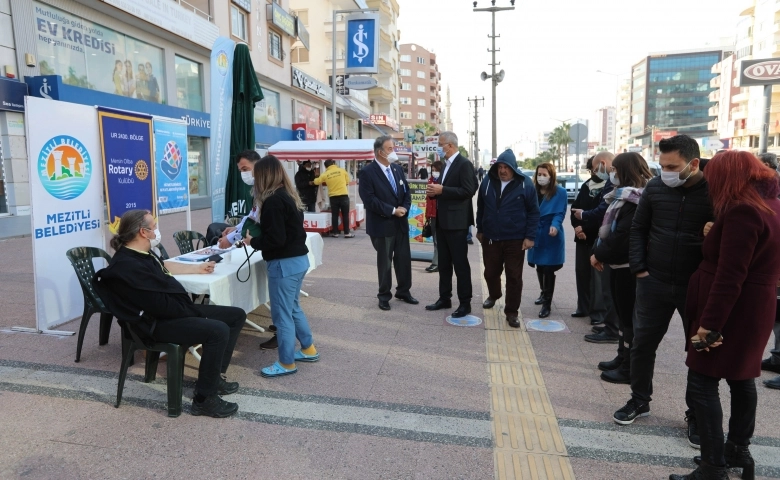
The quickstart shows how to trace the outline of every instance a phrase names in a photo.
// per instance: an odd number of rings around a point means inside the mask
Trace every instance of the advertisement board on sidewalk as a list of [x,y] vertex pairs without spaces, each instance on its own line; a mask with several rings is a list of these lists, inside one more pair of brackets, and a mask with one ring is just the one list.
[[106,196],[106,204],[110,232],[116,234],[121,217],[127,211],[137,209],[149,210],[153,216],[157,216],[155,196],[155,171],[152,148],[152,116],[138,114],[98,107],[98,120],[103,160],[103,172]]
[[417,243],[433,243],[432,237],[422,237],[422,230],[425,224],[426,203],[427,197],[426,193],[427,185],[427,181],[423,180],[408,180],[411,194],[411,204],[408,215],[409,229],[409,234],[410,242]]
[[104,248],[102,162],[96,111],[94,107],[30,97],[26,97],[26,130],[30,172],[31,217],[37,329],[44,331],[80,316],[83,309],[82,293],[77,277],[65,254],[69,249],[82,246]]
[[156,194],[158,213],[162,215],[177,212],[186,211],[190,203],[189,189],[188,154],[188,145],[186,125],[184,122],[155,118],[153,122],[154,128],[155,161],[156,179]]

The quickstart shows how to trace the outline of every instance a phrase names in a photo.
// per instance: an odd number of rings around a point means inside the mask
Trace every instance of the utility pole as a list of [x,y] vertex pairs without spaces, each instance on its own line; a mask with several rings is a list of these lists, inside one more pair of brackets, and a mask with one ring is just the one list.
[[491,12],[492,20],[492,28],[490,37],[492,42],[492,48],[489,50],[492,55],[491,68],[492,68],[490,77],[483,72],[481,77],[483,81],[491,77],[492,95],[492,158],[497,158],[497,135],[496,112],[497,103],[496,98],[496,90],[497,84],[503,80],[505,71],[501,70],[497,75],[496,66],[500,64],[496,62],[496,52],[501,50],[496,50],[495,39],[499,37],[495,32],[495,13],[498,11],[511,10],[515,9],[514,4],[515,0],[510,0],[512,7],[495,7],[496,0],[491,0],[492,6],[487,8],[476,8],[477,2],[473,1],[474,7],[473,11],[478,12]]
[[[473,132],[474,138],[474,149],[476,153],[474,158],[474,162],[478,162],[477,157],[479,153],[478,134],[478,111],[479,103],[477,102],[481,102],[484,107],[484,97],[479,98],[475,96],[473,99],[469,97],[468,101],[474,103],[474,128]],[[495,154],[495,127],[494,125],[493,134],[493,140],[494,144],[493,148]]]

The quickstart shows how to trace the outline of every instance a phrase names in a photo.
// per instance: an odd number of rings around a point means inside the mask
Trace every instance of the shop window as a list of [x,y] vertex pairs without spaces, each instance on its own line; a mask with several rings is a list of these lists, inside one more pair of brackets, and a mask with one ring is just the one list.
[[189,192],[191,196],[205,196],[209,195],[207,182],[208,174],[205,139],[200,137],[188,137],[188,156],[189,178]]
[[176,55],[175,58],[175,67],[177,90],[177,101],[179,107],[194,110],[203,111],[202,80],[202,68],[201,64]]
[[[158,103],[166,103],[165,74],[162,49],[142,41],[42,3],[34,2],[36,10],[50,20],[37,19],[35,23],[39,64],[41,75],[61,75],[65,84]],[[67,38],[63,36],[66,29],[70,32]],[[73,25],[81,25],[79,30],[74,30]],[[90,36],[82,32],[91,32]]]
[[230,8],[230,13],[231,35],[246,42],[248,41],[247,28],[247,16],[244,11],[235,6],[231,5]]
[[281,62],[283,59],[282,43],[280,34],[274,31],[269,29],[269,56],[272,58]]

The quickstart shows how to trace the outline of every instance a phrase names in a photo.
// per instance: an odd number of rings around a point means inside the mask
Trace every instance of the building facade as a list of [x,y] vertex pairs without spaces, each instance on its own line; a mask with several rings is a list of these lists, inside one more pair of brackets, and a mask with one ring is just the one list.
[[418,44],[401,44],[400,49],[401,54],[400,71],[401,85],[400,100],[401,122],[402,128],[412,128],[417,124],[429,123],[439,130],[445,130],[446,119],[442,114],[441,77],[436,60],[436,55]]
[[723,59],[724,53],[722,49],[708,49],[678,52],[653,54],[643,59],[632,67],[631,83],[630,142],[641,144],[645,157],[649,160],[657,160],[649,157],[653,151],[657,152],[653,145],[659,139],[655,132],[662,132],[684,134],[697,138],[705,138],[715,134],[708,127],[713,118],[710,114],[710,109],[714,104],[709,95],[714,90],[709,83],[716,76],[711,71],[712,67]]
[[595,112],[595,116],[589,136],[591,141],[595,142],[597,146],[596,149],[605,149],[610,150],[614,149],[616,128],[616,112],[615,107],[608,106],[599,109]]
[[616,121],[616,129],[615,148],[614,152],[615,154],[624,152],[628,150],[630,132],[631,80],[625,79],[619,83],[618,100],[618,109]]

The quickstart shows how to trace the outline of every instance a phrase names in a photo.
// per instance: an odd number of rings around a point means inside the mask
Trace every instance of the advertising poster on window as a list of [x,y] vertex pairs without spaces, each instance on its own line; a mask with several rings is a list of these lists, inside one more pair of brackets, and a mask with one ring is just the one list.
[[77,277],[65,254],[69,249],[84,246],[104,249],[102,164],[96,112],[94,107],[31,97],[26,97],[26,131],[29,165],[33,258],[37,329],[44,331],[80,316],[83,309],[81,290]]
[[98,109],[98,120],[103,160],[103,172],[106,196],[106,203],[110,232],[115,234],[118,229],[121,217],[127,211],[137,209],[149,210],[153,216],[157,216],[155,197],[155,172],[152,148],[152,120],[151,116],[104,108]]
[[427,181],[413,180],[409,180],[408,183],[410,187],[411,197],[411,206],[408,213],[409,231],[409,237],[411,242],[420,243],[433,243],[432,237],[426,238],[422,236],[422,230],[425,224],[426,203],[427,195],[426,196]]
[[60,75],[66,84],[158,103],[166,103],[164,91],[163,49],[154,46],[64,11],[39,2],[34,2],[34,10],[37,48],[41,75]]
[[159,118],[153,120],[154,134],[157,208],[160,215],[184,211],[188,209],[190,203],[188,161],[188,142],[186,124],[182,122]]
[[279,93],[264,88],[262,89],[264,97],[260,102],[256,103],[254,113],[254,123],[275,127],[280,127],[281,125],[279,112],[280,110],[280,98]]

